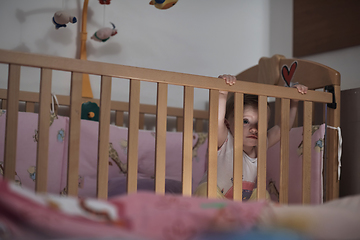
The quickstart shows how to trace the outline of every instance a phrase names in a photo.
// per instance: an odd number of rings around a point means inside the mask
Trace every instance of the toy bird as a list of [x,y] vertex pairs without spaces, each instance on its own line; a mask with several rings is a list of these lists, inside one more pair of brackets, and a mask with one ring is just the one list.
[[63,11],[58,11],[54,14],[53,18],[53,22],[55,26],[56,29],[58,29],[62,27],[66,27],[67,26],[66,24],[70,22],[70,23],[74,23],[73,24],[77,22],[77,18],[74,16],[72,16]]
[[149,4],[152,5],[153,5],[157,8],[163,10],[170,8],[175,5],[178,1],[179,0],[151,0]]
[[112,23],[113,28],[107,28],[109,27],[102,28],[95,32],[91,38],[92,39],[99,42],[105,42],[112,36],[116,35],[117,33],[117,31],[114,24]]

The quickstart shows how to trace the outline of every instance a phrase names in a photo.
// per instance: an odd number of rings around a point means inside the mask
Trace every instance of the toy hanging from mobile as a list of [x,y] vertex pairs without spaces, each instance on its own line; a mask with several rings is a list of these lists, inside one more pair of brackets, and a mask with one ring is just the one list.
[[157,8],[163,10],[170,8],[175,5],[178,1],[179,0],[151,0],[149,4],[152,5],[153,5]]
[[113,28],[106,27],[102,28],[95,32],[91,38],[92,39],[99,42],[106,42],[112,36],[113,36],[117,34],[117,30],[114,24],[110,22],[112,24]]
[[111,1],[112,0],[99,0],[99,3],[102,5],[109,5]]
[[77,18],[76,17],[69,14],[64,11],[56,11],[53,17],[53,22],[55,26],[56,29],[58,29],[62,27],[66,27],[67,25],[65,24],[69,23],[73,23],[73,24],[77,22]]

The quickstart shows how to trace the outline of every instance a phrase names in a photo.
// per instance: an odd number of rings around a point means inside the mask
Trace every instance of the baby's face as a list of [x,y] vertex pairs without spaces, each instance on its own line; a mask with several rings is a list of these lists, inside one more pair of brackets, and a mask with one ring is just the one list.
[[[243,145],[245,146],[252,147],[257,145],[258,143],[258,109],[254,107],[249,105],[245,105],[244,107],[243,118]],[[234,116],[231,116],[228,120],[230,130],[233,135],[234,132]]]

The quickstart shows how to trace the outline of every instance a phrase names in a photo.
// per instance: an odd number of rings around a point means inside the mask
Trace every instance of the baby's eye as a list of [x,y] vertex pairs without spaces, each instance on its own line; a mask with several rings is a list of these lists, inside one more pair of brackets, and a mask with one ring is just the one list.
[[244,119],[243,122],[243,124],[249,124],[249,121],[246,119]]

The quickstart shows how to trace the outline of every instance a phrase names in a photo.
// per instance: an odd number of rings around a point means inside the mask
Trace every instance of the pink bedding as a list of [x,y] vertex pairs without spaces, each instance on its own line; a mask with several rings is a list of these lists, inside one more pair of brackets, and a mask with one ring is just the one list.
[[[302,141],[302,127],[292,128],[290,132],[289,149],[289,203],[302,203],[302,197]],[[323,179],[322,175],[323,169],[323,154],[324,146],[325,124],[318,126],[313,126],[312,133],[312,140],[311,147],[312,145],[311,161],[311,174],[310,172],[311,180],[311,204],[318,204],[323,202]],[[268,149],[267,156],[267,188],[273,201],[278,201],[278,193],[280,178],[280,143],[278,143]]]
[[99,239],[167,240],[209,240],[220,239],[224,240],[237,239],[248,240],[252,239],[316,240],[335,239],[349,240],[360,239],[360,195],[346,197],[331,201],[321,205],[281,205],[263,201],[255,202],[241,202],[224,199],[213,199],[184,197],[177,195],[159,195],[147,192],[143,192],[115,197],[107,201],[90,198],[84,198],[80,199],[49,194],[45,195],[35,194],[31,191],[0,179],[0,239],[28,239],[46,240],[55,239],[90,239],[94,240]]
[[[16,178],[19,184],[30,189],[35,189],[35,180],[37,137],[37,129],[38,115],[33,113],[19,112],[18,123]],[[48,192],[66,194],[67,154],[68,141],[69,117],[58,116],[52,123],[50,127],[49,146],[49,159]],[[79,196],[84,197],[96,197],[96,189],[98,129],[98,122],[85,120],[81,120],[80,152],[79,169]],[[126,167],[127,159],[127,128],[111,125],[109,141],[110,145],[109,154],[109,176],[110,184],[124,181],[126,177],[126,168],[124,172],[117,163],[119,163]],[[178,132],[167,132],[167,138],[166,161],[166,180],[176,187],[181,180],[182,166],[182,133]],[[138,175],[140,179],[145,179],[150,180],[154,178],[155,140],[155,131],[139,130],[139,144]],[[207,141],[206,134],[194,133],[193,138],[193,188],[195,188],[200,180],[205,170],[205,162],[207,158]],[[0,109],[0,165],[3,164],[5,133],[6,112]],[[118,192],[108,193],[114,195]]]
[[140,193],[114,198],[108,201],[104,201],[93,199],[80,199],[50,195],[37,195],[23,188],[0,180],[0,223],[6,236],[10,239],[48,239],[78,237],[99,238],[116,237],[116,239],[192,239],[206,232],[238,231],[245,232],[253,228],[256,224],[261,211],[269,203],[263,202],[244,203],[225,200],[213,200],[202,198],[193,198],[168,195],[163,196],[150,193]]
[[[38,115],[34,113],[19,112],[17,145],[16,180],[21,186],[35,190],[35,180],[37,136],[37,127]],[[49,148],[48,192],[58,194],[66,194],[67,149],[68,141],[69,117],[58,116],[52,123],[50,127]],[[93,121],[81,120],[79,182],[79,197],[96,197],[97,149],[98,123]],[[114,196],[125,192],[126,172],[119,164],[126,167],[127,157],[127,128],[119,127],[111,125],[109,141],[110,145],[109,154],[109,196]],[[181,192],[182,152],[182,133],[176,132],[167,132],[166,166],[166,188],[168,192],[177,193]],[[139,188],[145,190],[153,190],[155,147],[155,135],[154,131],[139,130],[139,166],[138,170]],[[290,131],[290,137],[289,190],[290,194],[289,203],[297,203],[301,201],[302,128],[295,128]],[[322,202],[322,167],[324,124],[319,127],[314,127],[312,142],[313,149],[312,153],[311,192],[311,202],[315,204]],[[193,138],[193,190],[197,186],[206,169],[207,155],[207,135],[203,133],[194,133]],[[267,187],[273,200],[277,201],[279,185],[279,144],[269,149],[267,157]],[[0,110],[0,166],[3,164],[4,151],[6,111]],[[0,176],[3,173],[0,168]]]

